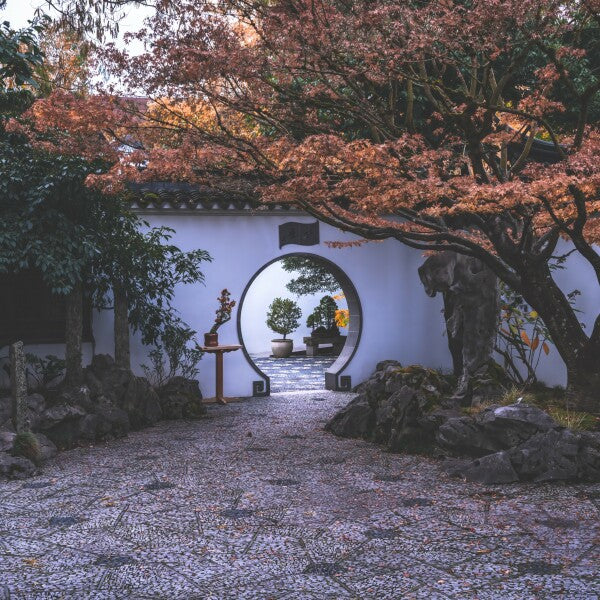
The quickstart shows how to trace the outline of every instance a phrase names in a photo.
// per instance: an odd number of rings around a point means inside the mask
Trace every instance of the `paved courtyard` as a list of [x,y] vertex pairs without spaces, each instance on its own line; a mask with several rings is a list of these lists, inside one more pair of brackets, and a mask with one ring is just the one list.
[[600,486],[520,485],[492,488],[451,480],[442,474],[436,461],[420,457],[387,454],[367,442],[335,438],[321,430],[326,420],[351,397],[347,394],[320,391],[280,394],[221,407],[211,406],[208,419],[196,422],[166,422],[113,443],[61,453],[36,479],[0,484],[0,599],[96,598],[101,599],[363,599],[440,598],[515,599],[543,598],[590,599],[600,597]]
[[306,390],[318,390],[324,388],[325,372],[336,360],[336,356],[318,356],[314,357],[300,356],[291,356],[287,358],[275,358],[266,356],[255,356],[251,358],[261,370],[270,377],[272,393]]

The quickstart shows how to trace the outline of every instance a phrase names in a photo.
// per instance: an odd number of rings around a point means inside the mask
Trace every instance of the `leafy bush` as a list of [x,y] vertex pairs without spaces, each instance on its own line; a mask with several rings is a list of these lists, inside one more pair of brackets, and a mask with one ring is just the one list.
[[28,380],[33,379],[34,383],[33,388],[40,391],[47,390],[50,385],[64,375],[66,364],[65,360],[61,359],[54,355],[47,355],[43,358],[31,353],[26,353],[26,359]]
[[283,339],[286,339],[287,334],[291,333],[299,327],[299,320],[302,316],[302,312],[297,303],[290,299],[285,299],[278,297],[273,300],[268,310],[266,323],[269,328],[276,333],[283,335]]
[[500,285],[501,298],[501,307],[500,326],[495,350],[503,357],[506,371],[514,382],[519,385],[527,385],[537,382],[536,371],[540,361],[542,354],[549,355],[551,341],[549,332],[537,312],[533,310],[521,297],[504,284]]
[[190,379],[195,379],[199,371],[197,366],[203,355],[195,339],[196,332],[184,326],[172,326],[165,329],[160,339],[149,353],[151,365],[141,365],[146,377],[154,387],[160,387],[177,375]]

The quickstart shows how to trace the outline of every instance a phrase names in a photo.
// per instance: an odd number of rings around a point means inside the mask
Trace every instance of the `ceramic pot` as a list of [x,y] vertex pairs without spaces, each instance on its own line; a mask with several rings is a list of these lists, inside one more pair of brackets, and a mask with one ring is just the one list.
[[207,347],[214,347],[218,346],[218,333],[205,333],[204,336],[204,345]]
[[289,339],[277,339],[272,341],[272,355],[277,358],[284,358],[288,357],[292,354],[293,348],[293,340]]

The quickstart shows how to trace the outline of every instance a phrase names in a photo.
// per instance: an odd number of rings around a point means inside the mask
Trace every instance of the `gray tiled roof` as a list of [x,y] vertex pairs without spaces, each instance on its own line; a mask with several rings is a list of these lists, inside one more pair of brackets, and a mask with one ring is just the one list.
[[149,210],[170,210],[219,211],[250,211],[257,210],[270,212],[275,211],[299,211],[292,206],[276,204],[260,203],[251,192],[248,185],[241,187],[231,180],[226,187],[213,187],[204,185],[181,182],[162,182],[128,183],[128,197],[134,209]]

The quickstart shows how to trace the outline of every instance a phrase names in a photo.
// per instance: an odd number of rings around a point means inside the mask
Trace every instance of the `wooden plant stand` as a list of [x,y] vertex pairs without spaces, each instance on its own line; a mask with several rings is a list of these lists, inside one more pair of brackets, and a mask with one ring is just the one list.
[[223,366],[223,355],[226,353],[235,351],[241,349],[242,345],[219,345],[217,346],[205,346],[201,347],[201,350],[206,353],[215,354],[216,364],[216,396],[214,397],[203,399],[203,403],[209,404],[212,403],[226,404],[230,401],[234,401],[238,398],[226,398],[223,394],[223,375],[224,371]]

